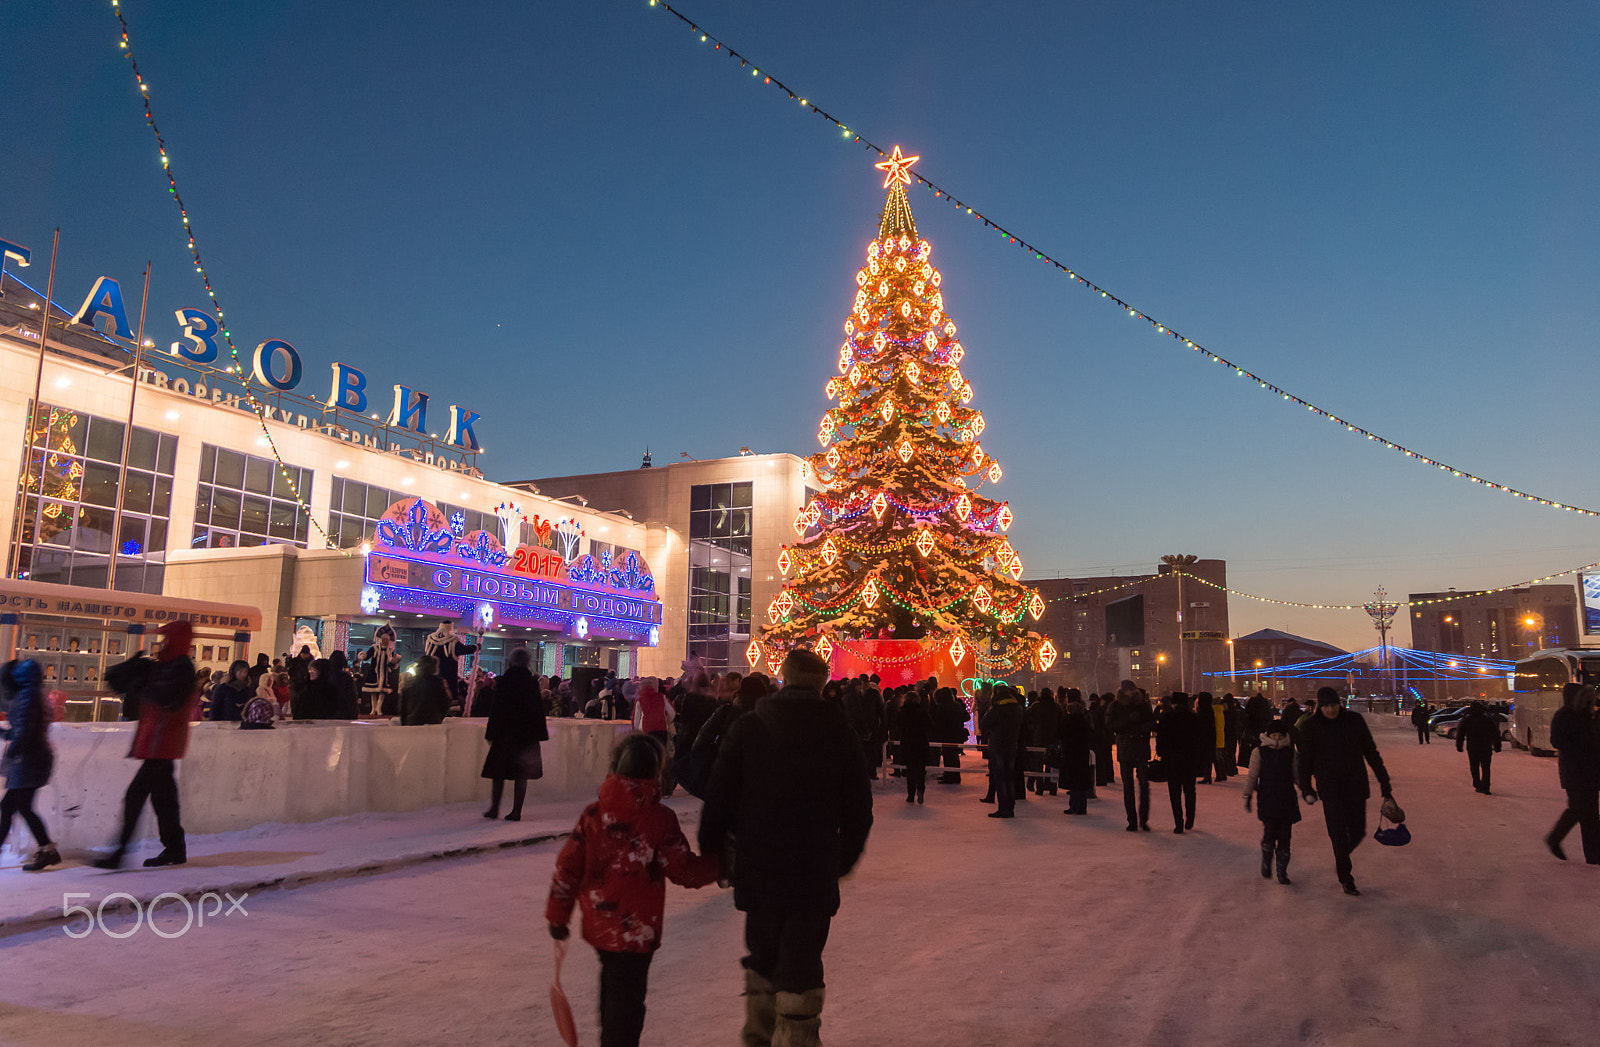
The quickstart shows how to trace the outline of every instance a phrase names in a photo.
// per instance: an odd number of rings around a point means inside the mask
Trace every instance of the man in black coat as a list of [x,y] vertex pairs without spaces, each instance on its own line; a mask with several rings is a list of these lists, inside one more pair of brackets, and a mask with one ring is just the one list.
[[1014,818],[1017,795],[1016,773],[1020,754],[1023,713],[1019,694],[1008,685],[1000,684],[995,687],[993,703],[980,726],[984,736],[991,783],[995,791],[997,810],[988,815],[992,818]]
[[1564,689],[1564,705],[1552,717],[1550,727],[1551,744],[1557,750],[1559,783],[1568,795],[1568,805],[1546,839],[1547,848],[1559,859],[1567,860],[1560,843],[1574,825],[1580,828],[1583,852],[1587,864],[1600,865],[1600,741],[1597,737],[1594,715],[1595,693],[1592,688],[1575,683],[1567,683]]
[[1432,711],[1424,700],[1418,699],[1411,713],[1411,721],[1418,733],[1418,744],[1431,744],[1431,735],[1428,729],[1428,721]]
[[840,898],[838,880],[851,871],[862,854],[872,823],[871,788],[861,746],[841,707],[820,698],[830,673],[827,663],[807,649],[790,652],[780,672],[786,686],[734,722],[720,748],[701,813],[699,843],[703,854],[722,854],[731,841],[735,906],[746,913],[746,1044],[817,1043],[824,992],[822,953]]
[[1474,789],[1485,795],[1490,795],[1490,779],[1492,754],[1501,750],[1502,745],[1499,726],[1482,701],[1473,703],[1457,727],[1456,741],[1458,752],[1466,750]]
[[1204,722],[1190,707],[1190,698],[1185,692],[1172,692],[1157,721],[1155,732],[1157,754],[1166,773],[1169,796],[1175,824],[1174,833],[1179,834],[1194,827],[1196,796],[1196,778],[1201,770],[1211,768],[1214,732],[1214,722]]
[[1322,800],[1327,828],[1333,848],[1338,879],[1347,895],[1360,895],[1352,876],[1351,852],[1365,839],[1366,804],[1371,792],[1365,764],[1370,765],[1386,800],[1392,793],[1390,778],[1362,715],[1344,708],[1337,691],[1325,686],[1317,692],[1317,712],[1301,730],[1299,742],[1300,762],[1298,771],[1301,791],[1307,804]]
[[[1107,712],[1107,726],[1115,738],[1119,771],[1123,781],[1125,809],[1128,822],[1127,831],[1147,831],[1150,803],[1148,773],[1150,738],[1155,718],[1149,699],[1138,691],[1131,680],[1124,680]],[[1135,808],[1135,776],[1138,788],[1138,802]]]

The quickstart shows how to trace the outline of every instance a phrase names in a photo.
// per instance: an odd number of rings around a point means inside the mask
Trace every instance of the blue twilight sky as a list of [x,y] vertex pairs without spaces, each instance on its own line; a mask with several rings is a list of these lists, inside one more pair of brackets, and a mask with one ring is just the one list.
[[[375,389],[403,382],[481,412],[486,472],[501,479],[635,467],[646,444],[660,462],[753,450],[811,452],[849,301],[884,196],[872,157],[642,0],[351,4],[126,2],[134,42],[200,243],[239,342],[292,341],[319,393],[335,359],[362,367]],[[1600,7],[1580,2],[1311,3],[807,2],[684,0],[690,15],[868,137],[925,157],[918,169],[1144,311],[1288,389],[1418,451],[1543,496],[1600,509],[1590,426],[1597,332]],[[1382,451],[1184,351],[919,189],[910,197],[968,352],[966,363],[1018,520],[1011,534],[1032,576],[1147,570],[1167,551],[1226,558],[1233,586],[1290,601],[1359,602],[1381,582],[1394,592],[1501,585],[1600,559],[1600,521],[1528,505]],[[205,305],[106,0],[4,5],[0,233],[47,260],[52,227],[64,231],[58,298],[76,301],[102,273],[134,290],[145,259],[155,260],[150,333],[161,346],[173,339],[172,309]],[[1232,600],[1235,633],[1271,625],[1353,647],[1374,637],[1363,614],[1288,610]]]

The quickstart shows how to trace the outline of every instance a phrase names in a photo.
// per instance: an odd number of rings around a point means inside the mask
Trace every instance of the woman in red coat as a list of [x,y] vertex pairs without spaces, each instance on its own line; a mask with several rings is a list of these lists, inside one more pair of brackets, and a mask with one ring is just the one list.
[[610,773],[601,785],[598,802],[587,806],[558,857],[547,904],[547,918],[553,938],[564,940],[575,903],[583,912],[583,938],[598,951],[601,964],[600,1004],[603,1045],[637,1045],[643,1027],[649,965],[661,939],[667,878],[685,887],[702,887],[718,879],[720,863],[715,857],[694,855],[673,812],[660,802],[660,781],[665,749],[648,734],[634,733],[624,736],[613,750]]
[[180,819],[178,787],[174,777],[174,763],[186,755],[190,723],[195,715],[200,695],[189,653],[193,634],[191,623],[177,620],[161,627],[162,644],[153,663],[145,663],[139,672],[130,674],[129,690],[139,703],[139,719],[129,757],[143,761],[125,793],[122,825],[115,850],[93,863],[99,868],[119,868],[147,798],[155,813],[163,851],[143,863],[147,868],[186,863],[186,842]]

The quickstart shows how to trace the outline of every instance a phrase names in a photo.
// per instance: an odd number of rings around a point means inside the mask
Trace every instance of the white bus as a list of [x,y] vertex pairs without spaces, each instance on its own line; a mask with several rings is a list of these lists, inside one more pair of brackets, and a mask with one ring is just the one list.
[[1573,682],[1600,687],[1600,648],[1545,650],[1517,662],[1513,676],[1514,706],[1511,725],[1514,743],[1537,755],[1553,755],[1549,734],[1550,721],[1554,712],[1562,706],[1564,685]]

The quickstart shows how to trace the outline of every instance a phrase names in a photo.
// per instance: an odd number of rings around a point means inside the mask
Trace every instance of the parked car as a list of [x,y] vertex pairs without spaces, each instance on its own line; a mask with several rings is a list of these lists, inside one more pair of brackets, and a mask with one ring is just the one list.
[[[1433,729],[1435,733],[1451,740],[1455,739],[1459,723],[1467,710],[1463,709],[1455,717],[1439,722]],[[1499,726],[1501,738],[1507,741],[1511,740],[1510,718],[1505,713],[1491,710],[1490,714]]]

